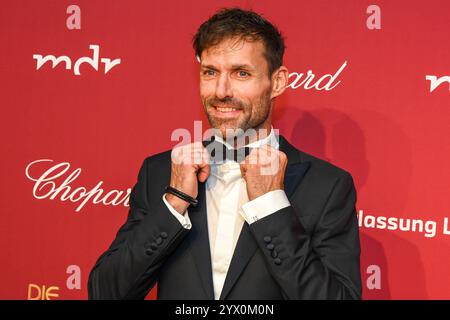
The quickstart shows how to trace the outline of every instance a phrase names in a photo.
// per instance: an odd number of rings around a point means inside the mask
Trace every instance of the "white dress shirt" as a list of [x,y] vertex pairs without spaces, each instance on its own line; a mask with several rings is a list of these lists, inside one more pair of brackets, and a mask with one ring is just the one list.
[[[284,191],[280,189],[269,192],[251,201],[248,198],[245,179],[241,177],[240,166],[237,162],[227,160],[224,164],[211,164],[211,173],[206,182],[205,188],[206,192],[207,218],[213,278],[215,300],[219,299],[238,238],[244,222],[252,223],[290,205],[289,201]],[[258,148],[266,144],[278,149],[279,145],[273,129],[267,137],[246,145],[247,147]],[[190,229],[191,224],[187,210],[183,215],[177,212],[167,201],[164,194],[163,200],[171,212],[185,228]],[[216,139],[231,148],[232,147],[220,138],[216,135]]]

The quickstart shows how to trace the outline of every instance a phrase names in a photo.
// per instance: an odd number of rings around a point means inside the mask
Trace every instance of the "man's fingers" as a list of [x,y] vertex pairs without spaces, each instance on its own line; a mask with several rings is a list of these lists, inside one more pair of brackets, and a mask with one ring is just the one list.
[[208,177],[209,177],[210,171],[210,165],[208,164],[202,164],[199,169],[197,177],[200,182],[205,182]]
[[241,173],[244,178],[246,174],[250,169],[252,176],[254,173],[254,169],[259,170],[259,175],[272,175],[277,174],[280,168],[280,163],[284,169],[287,162],[287,159],[285,154],[279,150],[269,145],[265,145],[261,147],[253,149],[250,153],[241,164]]
[[182,163],[187,164],[193,164],[198,165],[208,161],[209,164],[209,154],[206,149],[201,142],[195,142],[190,144],[176,147],[172,151],[172,160],[178,164]]
[[198,163],[198,171],[197,176],[199,181],[204,183],[209,176],[210,172],[210,158],[209,153],[206,148],[204,148],[202,144],[200,149],[199,147],[195,152],[201,156],[200,163]]
[[242,178],[245,178],[245,176],[247,169],[247,165],[243,162],[241,163],[240,164],[240,169]]
[[252,149],[252,150],[249,155],[245,158],[245,163],[249,165],[257,165],[261,166],[267,165],[271,162],[272,158],[271,157],[275,154],[271,151],[276,149],[274,149],[270,150],[264,146],[260,148],[258,148]]

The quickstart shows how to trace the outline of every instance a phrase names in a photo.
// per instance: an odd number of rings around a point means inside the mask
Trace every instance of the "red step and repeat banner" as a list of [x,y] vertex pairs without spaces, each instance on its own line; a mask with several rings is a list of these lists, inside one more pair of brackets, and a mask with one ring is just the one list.
[[[0,6],[0,83],[2,155],[1,160],[0,299],[86,299],[88,275],[99,255],[108,247],[128,213],[130,191],[144,157],[169,149],[179,142],[170,140],[172,132],[180,127],[200,134],[209,127],[199,99],[198,64],[191,46],[191,39],[199,25],[219,8],[237,6],[258,11],[279,27],[286,39],[285,63],[290,73],[289,88],[275,104],[274,126],[298,148],[336,164],[352,173],[358,192],[357,208],[362,244],[361,270],[364,299],[450,299],[450,165],[450,44],[449,39],[450,1],[354,0],[237,1],[185,0],[136,0],[130,1],[108,0],[4,0]],[[147,298],[155,299],[155,288]]]

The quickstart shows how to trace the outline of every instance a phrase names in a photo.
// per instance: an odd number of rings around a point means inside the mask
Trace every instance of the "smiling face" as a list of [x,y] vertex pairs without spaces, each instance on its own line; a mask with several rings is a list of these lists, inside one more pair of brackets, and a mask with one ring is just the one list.
[[276,71],[269,77],[268,64],[264,54],[264,44],[260,41],[247,41],[232,38],[224,40],[218,44],[203,51],[201,55],[200,78],[200,95],[208,119],[212,127],[219,130],[224,138],[227,138],[226,129],[241,129],[245,132],[249,128],[270,130],[271,122],[272,99],[283,92],[285,86],[280,79],[280,70],[282,74],[281,77],[287,81],[286,71],[284,67]]

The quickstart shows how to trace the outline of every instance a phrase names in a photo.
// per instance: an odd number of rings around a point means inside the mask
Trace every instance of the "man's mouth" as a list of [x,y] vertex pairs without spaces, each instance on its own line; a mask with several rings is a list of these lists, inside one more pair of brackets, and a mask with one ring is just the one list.
[[238,108],[230,107],[225,107],[215,106],[215,109],[220,112],[224,113],[231,112],[239,110]]
[[213,115],[217,117],[226,118],[234,118],[238,116],[239,116],[243,109],[232,107],[225,106],[227,107],[221,106],[213,106]]

